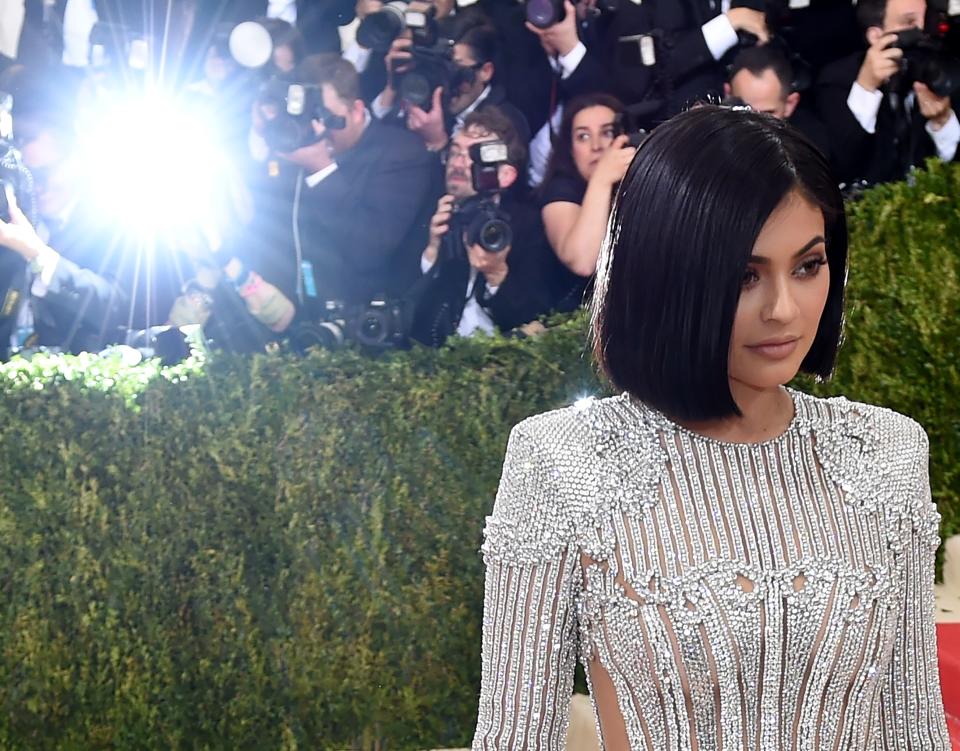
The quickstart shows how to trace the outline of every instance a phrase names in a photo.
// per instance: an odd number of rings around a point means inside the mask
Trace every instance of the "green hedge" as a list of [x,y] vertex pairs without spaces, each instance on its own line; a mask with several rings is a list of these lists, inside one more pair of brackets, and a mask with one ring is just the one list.
[[[509,428],[524,417],[599,390],[585,346],[582,316],[533,341],[471,340],[439,352],[419,350],[373,361],[350,353],[212,359],[199,374],[186,367],[158,379],[156,368],[124,369],[67,358],[6,365],[0,436],[0,747],[12,749],[210,749],[419,748],[466,745],[472,733],[479,676],[482,565],[478,553],[484,516],[490,511]],[[835,383],[817,389],[891,405],[921,420],[931,435],[933,484],[947,533],[960,532],[960,444],[958,344],[960,173],[936,164],[913,185],[877,188],[853,207],[849,332]]]

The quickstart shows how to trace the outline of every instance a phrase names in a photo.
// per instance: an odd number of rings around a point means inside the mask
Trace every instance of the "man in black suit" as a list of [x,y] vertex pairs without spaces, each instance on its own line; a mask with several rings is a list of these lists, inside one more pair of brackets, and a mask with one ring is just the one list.
[[[39,233],[18,205],[17,196],[9,186],[5,192],[10,211],[6,221],[0,221],[0,359],[5,359],[12,350],[43,346],[60,348],[74,352],[99,349],[116,335],[129,297],[111,275],[103,271],[91,251],[95,246],[101,257],[108,251],[90,233],[78,230],[83,212],[79,207],[79,196],[66,165],[64,144],[66,139],[48,124],[33,131],[25,129],[19,134],[24,142],[23,163],[36,169],[37,201],[29,194],[20,193],[20,200],[37,205]],[[19,189],[25,190],[28,183],[22,182]]]
[[927,9],[925,0],[860,0],[856,11],[870,48],[866,51],[843,59],[823,69],[818,83],[817,98],[818,109],[832,136],[835,148],[835,166],[839,179],[848,183],[858,180],[874,183],[902,179],[912,166],[920,166],[927,158],[936,156],[945,161],[956,160],[960,126],[949,97],[937,95],[922,83],[909,81],[900,73],[904,50],[891,46],[898,31],[923,28]]
[[[451,33],[452,57],[455,73],[452,80],[434,90],[430,110],[400,101],[399,94],[394,88],[395,74],[388,74],[388,86],[372,103],[374,114],[383,119],[402,117],[410,130],[420,135],[428,149],[437,152],[447,145],[450,135],[462,128],[465,120],[471,113],[493,105],[510,118],[522,141],[526,143],[530,141],[530,129],[525,117],[520,110],[507,100],[506,89],[496,81],[499,44],[497,29],[479,19],[471,19],[462,24],[466,14],[452,19],[461,23],[451,24],[446,33]],[[412,42],[409,38],[397,38],[386,58],[388,66],[399,64],[402,70],[408,64]]]
[[829,160],[832,152],[829,137],[825,127],[814,114],[804,107],[801,101],[801,92],[795,90],[794,68],[783,52],[771,45],[746,47],[737,54],[730,68],[729,79],[724,88],[725,96],[741,100],[755,111],[765,113],[786,121],[806,135]]
[[[422,274],[412,335],[419,342],[438,347],[451,335],[469,336],[477,332],[507,331],[522,326],[548,311],[550,302],[545,277],[546,266],[552,257],[536,208],[519,199],[515,193],[524,170],[526,150],[509,118],[492,105],[468,116],[463,127],[452,139],[446,154],[446,193],[439,201],[431,222],[429,238],[420,258]],[[474,168],[470,147],[485,143],[498,143],[506,146],[507,160],[495,167],[499,191],[490,198],[508,215],[513,237],[505,248],[494,251],[472,241],[466,226],[471,215],[463,210],[478,198],[472,174]]]
[[416,240],[429,218],[430,206],[427,201],[437,174],[436,159],[427,152],[419,138],[405,129],[388,126],[373,120],[360,97],[358,75],[350,63],[339,58],[313,69],[309,57],[301,70],[301,80],[319,85],[325,107],[331,116],[326,125],[314,119],[313,128],[319,140],[282,157],[302,167],[306,176],[299,207],[304,259],[312,265],[313,280],[304,278],[300,294],[315,298],[315,302],[337,299],[350,303],[365,303],[381,295],[400,297],[418,277]]
[[[723,5],[719,0],[655,0],[639,3],[625,1],[613,3],[584,0],[576,8],[583,47],[573,57],[576,62],[564,61],[563,50],[557,50],[559,64],[563,65],[565,75],[572,78],[581,65],[589,64],[594,79],[591,85],[581,82],[578,88],[613,93],[628,105],[646,103],[648,107],[646,125],[650,126],[709,96],[719,96],[724,78],[721,60],[736,47],[742,34],[750,34],[764,44],[770,39],[761,0],[734,0],[727,12],[721,12]],[[534,30],[548,46],[556,32],[552,29]],[[614,12],[599,10],[600,6],[617,5]],[[575,7],[567,2],[567,16]]]

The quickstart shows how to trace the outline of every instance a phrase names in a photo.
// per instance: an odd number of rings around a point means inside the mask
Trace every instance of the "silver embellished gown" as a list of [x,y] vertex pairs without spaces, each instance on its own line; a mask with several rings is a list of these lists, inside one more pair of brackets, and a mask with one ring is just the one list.
[[919,424],[893,411],[841,399],[819,399],[791,390],[796,414],[783,436],[757,444],[726,443],[690,432],[624,394],[529,418],[512,430],[494,511],[487,521],[483,551],[486,567],[481,693],[473,749],[563,749],[575,663],[583,659],[605,748],[658,751],[769,750],[948,750],[938,673],[932,586],[939,520],[929,490],[927,437]]

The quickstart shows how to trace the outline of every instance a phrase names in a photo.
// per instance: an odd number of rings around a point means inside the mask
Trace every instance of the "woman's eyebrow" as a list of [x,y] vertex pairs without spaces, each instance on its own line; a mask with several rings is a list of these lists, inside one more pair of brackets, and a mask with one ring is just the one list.
[[[793,254],[792,259],[795,259],[801,256],[817,245],[825,243],[824,237],[818,235],[813,238]],[[751,255],[749,260],[751,263],[764,264],[768,263],[769,259],[763,256]]]

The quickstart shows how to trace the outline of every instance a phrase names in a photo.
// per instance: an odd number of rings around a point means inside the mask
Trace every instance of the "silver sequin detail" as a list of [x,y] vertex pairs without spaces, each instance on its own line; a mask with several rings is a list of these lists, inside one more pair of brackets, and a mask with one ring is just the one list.
[[841,399],[818,399],[791,391],[797,414],[783,436],[758,444],[733,444],[698,436],[626,396],[591,401],[523,421],[511,435],[494,511],[487,521],[483,551],[487,568],[483,630],[483,675],[474,749],[563,749],[575,660],[584,660],[592,688],[601,677],[614,687],[617,706],[595,706],[610,746],[626,743],[634,750],[819,749],[946,751],[948,744],[939,685],[933,613],[933,558],[938,542],[939,517],[930,499],[926,434],[914,421],[890,411]]

